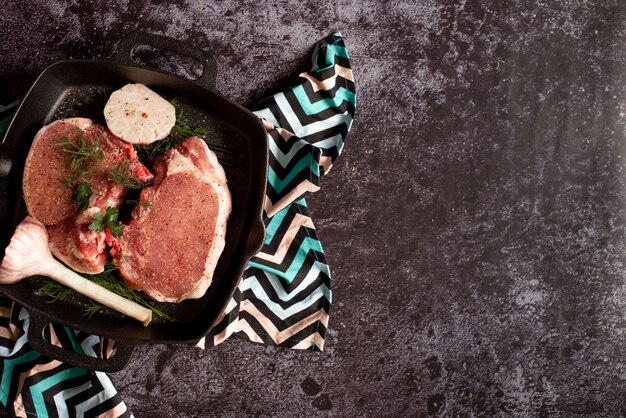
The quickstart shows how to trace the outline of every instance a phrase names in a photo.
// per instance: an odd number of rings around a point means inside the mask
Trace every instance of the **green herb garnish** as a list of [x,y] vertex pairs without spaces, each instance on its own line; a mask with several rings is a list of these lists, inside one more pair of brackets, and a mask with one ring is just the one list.
[[[142,159],[149,164],[176,145],[183,142],[191,136],[204,136],[208,131],[206,128],[190,127],[188,118],[181,112],[177,112],[176,121],[174,126],[167,137],[161,140],[148,144],[143,144],[135,145],[135,148]],[[171,102],[177,107],[177,102],[173,101]]]
[[84,314],[88,317],[90,318],[96,313],[103,311],[106,307],[106,306],[100,304],[95,302],[92,302],[91,304],[83,309]]
[[207,129],[199,127],[193,128],[189,125],[189,121],[185,114],[179,112],[176,118],[175,124],[170,132],[169,137],[181,142],[192,136],[201,136],[207,133]]
[[81,212],[87,209],[89,205],[89,201],[93,193],[92,189],[91,189],[89,184],[85,182],[80,182],[82,183],[77,184],[75,188],[75,192],[72,201],[78,204],[78,208],[79,212]]
[[100,146],[100,137],[96,138],[92,143],[88,143],[87,139],[83,135],[81,130],[77,127],[77,141],[75,142],[68,137],[54,145],[62,148],[61,150],[66,159],[65,162],[72,176],[66,181],[71,184],[77,181],[84,181],[90,175],[90,165],[104,157],[104,154]]
[[123,228],[118,219],[119,213],[119,209],[111,207],[107,207],[104,217],[101,212],[96,212],[93,217],[93,219],[89,227],[89,229],[96,232],[100,232],[104,230],[104,227],[107,227],[111,233],[115,238],[122,236],[123,232]]
[[68,297],[75,293],[75,291],[60,284],[56,282],[52,281],[47,281],[43,286],[33,292],[35,295],[41,297],[46,296],[51,298],[50,303],[64,300]]
[[[91,275],[80,273],[82,276],[107,289],[121,296],[152,310],[154,314],[169,321],[174,321],[174,319],[153,306],[147,301],[141,297],[139,293],[129,289],[116,277],[115,273],[117,268],[114,264],[107,262],[104,271],[95,275]],[[58,283],[50,281],[46,283],[40,288],[34,291],[34,295],[42,297],[50,297],[52,302],[63,300],[71,296],[77,295],[77,292]],[[107,307],[92,301],[84,310],[85,314],[90,316],[97,312],[104,310]]]
[[124,187],[131,189],[141,189],[148,185],[152,182],[143,182],[135,175],[131,172],[130,167],[128,160],[125,160],[109,172],[109,179],[115,182]]
[[138,293],[128,288],[116,277],[112,274],[108,273],[108,274],[101,273],[94,276],[84,276],[90,279],[95,283],[125,298],[142,305],[152,310],[157,315],[165,319],[172,321],[171,317],[154,307],[148,302],[141,297]]

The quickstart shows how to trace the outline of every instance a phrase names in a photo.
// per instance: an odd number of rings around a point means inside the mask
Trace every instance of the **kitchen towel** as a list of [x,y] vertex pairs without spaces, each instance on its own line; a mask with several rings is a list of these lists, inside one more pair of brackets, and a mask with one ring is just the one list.
[[[350,129],[356,105],[355,86],[348,55],[341,34],[335,33],[318,42],[313,48],[311,69],[300,74],[296,85],[261,102],[254,112],[261,119],[267,131],[270,150],[267,190],[264,207],[267,235],[262,249],[249,263],[234,295],[229,303],[219,324],[196,345],[201,348],[217,345],[234,334],[256,342],[298,349],[323,350],[331,298],[330,271],[307,209],[305,195],[320,189],[319,179],[328,172],[343,149],[345,138]],[[89,416],[128,417],[132,416],[106,374],[71,366],[43,356],[30,348],[27,338],[29,319],[27,310],[0,296],[0,402],[16,416]],[[63,347],[94,356],[103,356],[107,351],[104,339],[54,324],[50,329],[50,340]],[[15,103],[0,108],[0,132],[7,128]]]

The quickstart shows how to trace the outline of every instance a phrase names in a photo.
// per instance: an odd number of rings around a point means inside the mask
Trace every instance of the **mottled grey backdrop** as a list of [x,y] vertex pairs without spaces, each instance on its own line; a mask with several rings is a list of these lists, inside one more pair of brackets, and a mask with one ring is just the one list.
[[234,338],[207,352],[188,347],[140,346],[127,369],[111,377],[137,417],[170,416],[421,416],[425,415],[614,416],[626,415],[626,243],[625,239],[626,7],[621,0],[582,1],[335,1],[263,0],[234,2],[164,1],[3,1],[0,18],[0,93],[6,103],[23,95],[38,72],[53,61],[69,58],[107,58],[122,35],[137,29],[170,35],[213,52],[220,66],[219,89],[230,98],[247,106],[287,85],[290,76],[306,68],[312,43],[337,29],[344,34],[354,68],[358,98],[356,120],[342,156],[309,204],[333,271],[334,301],[325,353],[297,352],[258,345]]

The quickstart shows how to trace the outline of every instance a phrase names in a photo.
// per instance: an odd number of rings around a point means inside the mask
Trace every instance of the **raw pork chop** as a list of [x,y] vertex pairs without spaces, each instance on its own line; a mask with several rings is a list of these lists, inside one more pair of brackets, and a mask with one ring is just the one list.
[[210,151],[202,138],[190,137],[157,160],[154,165],[155,181],[153,185],[142,190],[140,202],[133,212],[133,218],[113,247],[114,261],[118,266],[122,277],[129,288],[143,291],[155,300],[163,302],[178,302],[202,297],[211,283],[216,265],[225,244],[226,223],[231,210],[231,196],[226,184],[226,176],[214,153]]
[[[107,232],[97,232],[89,230],[89,226],[96,212],[105,213],[107,207],[120,207],[127,189],[109,179],[110,169],[118,167],[122,162],[127,162],[131,172],[143,182],[152,178],[151,173],[139,162],[133,147],[116,137],[103,127],[83,118],[73,118],[53,122],[40,130],[34,140],[26,160],[23,179],[24,198],[29,214],[45,224],[50,236],[50,249],[54,255],[76,271],[93,274],[103,271],[107,257],[105,241]],[[78,205],[72,201],[73,188],[68,186],[66,180],[72,176],[67,164],[67,157],[59,143],[68,140],[76,144],[81,135],[89,145],[97,141],[104,157],[90,164],[91,174],[87,180],[94,194],[90,197],[88,208],[78,214]]]
[[65,179],[71,176],[66,165],[66,158],[57,144],[67,139],[75,143],[78,141],[79,133],[93,123],[91,120],[82,118],[69,119],[56,121],[40,129],[33,141],[26,160],[23,178],[23,190],[25,202],[30,215],[46,225],[54,225],[60,223],[76,210],[76,204],[72,203],[72,190],[66,186]]

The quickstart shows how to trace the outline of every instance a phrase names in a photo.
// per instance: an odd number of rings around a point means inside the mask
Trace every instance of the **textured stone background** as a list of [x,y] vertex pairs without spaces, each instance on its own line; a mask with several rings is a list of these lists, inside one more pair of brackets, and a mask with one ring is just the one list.
[[296,352],[257,345],[235,338],[207,352],[188,347],[140,346],[127,369],[111,376],[135,416],[349,416],[496,415],[509,416],[624,416],[626,412],[626,236],[625,231],[626,7],[621,0],[587,1],[351,1],[258,0],[237,2],[153,1],[4,1],[0,18],[0,90],[4,103],[22,96],[38,72],[53,61],[69,58],[107,58],[121,36],[136,29],[169,35],[193,43],[215,54],[220,66],[219,89],[231,99],[248,105],[286,85],[288,77],[306,68],[309,50],[315,41],[337,29],[345,35],[359,90],[357,114],[344,154],[309,204],[333,271],[334,301],[325,353]]

